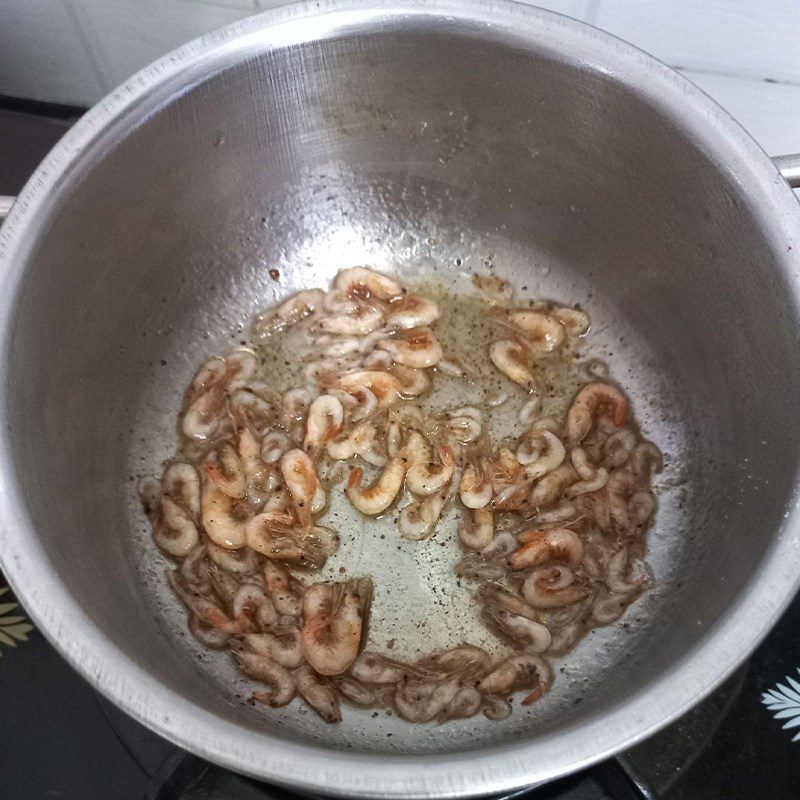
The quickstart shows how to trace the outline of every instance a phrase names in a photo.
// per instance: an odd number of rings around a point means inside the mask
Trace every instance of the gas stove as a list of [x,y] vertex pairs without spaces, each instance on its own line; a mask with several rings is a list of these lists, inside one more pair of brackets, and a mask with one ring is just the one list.
[[[28,623],[0,574],[0,741],[2,748],[0,798],[24,800],[54,797],[71,800],[298,800],[301,795],[239,776],[188,754],[139,725],[91,689]],[[749,662],[702,703],[660,733],[612,759],[552,784],[503,796],[520,800],[749,800],[760,797],[782,800],[800,796],[800,601],[798,597]],[[0,194],[15,194],[48,150],[79,116],[82,110],[0,98]]]

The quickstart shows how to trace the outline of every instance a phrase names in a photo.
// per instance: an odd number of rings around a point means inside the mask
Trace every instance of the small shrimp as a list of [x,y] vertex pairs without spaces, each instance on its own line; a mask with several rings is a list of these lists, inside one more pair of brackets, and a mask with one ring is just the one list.
[[645,525],[651,520],[655,513],[657,505],[655,497],[650,491],[637,491],[631,497],[628,503],[628,515],[633,524],[639,526]]
[[218,356],[214,356],[206,361],[199,369],[195,375],[190,385],[188,394],[189,398],[194,399],[207,391],[210,387],[220,383],[224,380],[226,373],[226,368],[225,359]]
[[494,536],[494,516],[491,510],[484,508],[470,509],[468,519],[463,520],[458,527],[457,532],[458,538],[465,547],[476,550],[483,550],[490,545]]
[[279,622],[279,614],[274,604],[261,586],[250,582],[242,584],[236,591],[232,599],[231,606],[234,617],[240,623],[252,617],[260,629],[267,629],[275,627]]
[[586,597],[586,592],[582,589],[572,585],[575,579],[574,572],[565,566],[538,567],[530,573],[523,583],[522,592],[525,599],[532,607],[546,609],[558,608],[578,602]]
[[364,471],[360,468],[356,468],[351,471],[346,490],[346,495],[352,506],[366,516],[375,516],[386,510],[394,501],[401,489],[409,464],[409,459],[401,452],[395,457],[391,459],[373,484],[366,488],[362,488],[360,483]]
[[291,441],[287,435],[281,431],[271,431],[263,437],[261,447],[261,458],[267,464],[272,464],[277,463],[286,452],[291,449]]
[[327,582],[314,584],[306,590],[302,602],[303,622],[301,637],[303,655],[314,670],[321,675],[337,675],[347,671],[356,659],[361,644],[364,621],[368,614],[373,591],[372,582],[368,577],[341,583]]
[[507,556],[516,549],[517,545],[516,538],[512,532],[508,530],[504,530],[496,535],[491,542],[480,551],[485,556]]
[[377,399],[378,408],[384,408],[396,402],[402,393],[402,384],[394,374],[376,370],[358,370],[345,373],[337,377],[332,383],[333,387],[354,395],[368,389]]
[[401,396],[407,398],[420,396],[427,390],[430,384],[429,378],[424,370],[405,366],[398,364],[394,364],[390,373],[397,383],[399,392]]
[[498,584],[491,583],[482,585],[478,593],[486,605],[502,609],[510,613],[537,622],[539,615],[536,609],[510,590]]
[[649,483],[653,472],[658,473],[662,471],[663,467],[663,454],[656,445],[648,441],[643,441],[636,446],[632,452],[628,463],[628,467],[633,474],[644,484]]
[[542,565],[550,561],[561,561],[567,564],[570,568],[575,569],[580,565],[583,554],[583,547],[580,537],[570,529],[561,527],[544,530],[528,529],[517,534],[517,540],[521,546],[508,557],[508,566],[514,570],[525,569]]
[[214,459],[207,460],[204,464],[204,469],[208,476],[217,486],[223,492],[231,498],[240,499],[245,496],[247,485],[243,464],[235,448],[230,443],[226,442],[218,447]]
[[553,309],[550,313],[554,317],[562,324],[568,335],[575,337],[581,337],[588,333],[590,326],[590,320],[589,315],[577,308],[563,307]]
[[482,695],[474,686],[462,686],[457,689],[455,696],[437,717],[437,721],[441,723],[448,720],[469,718],[478,713],[482,705]]
[[597,491],[603,488],[608,480],[608,471],[602,467],[596,467],[590,460],[585,450],[581,447],[576,447],[570,453],[573,466],[581,480],[573,484],[565,490],[566,497],[572,498]]
[[210,541],[206,545],[209,559],[214,563],[232,573],[236,575],[246,575],[255,571],[257,567],[257,560],[255,554],[250,550],[245,548],[240,550],[231,550],[221,547]]
[[160,515],[154,526],[153,537],[156,544],[160,549],[169,555],[178,558],[187,556],[196,546],[199,541],[199,535],[196,524],[184,508],[165,495],[161,498]]
[[505,694],[520,689],[534,689],[522,700],[523,705],[529,705],[549,690],[552,680],[552,673],[550,667],[545,660],[533,653],[510,657],[503,662],[480,682],[479,687],[481,691],[490,694]]
[[438,305],[434,301],[419,294],[410,293],[390,305],[386,318],[386,325],[391,328],[408,329],[428,326],[437,320],[440,314]]
[[500,340],[491,344],[489,350],[489,356],[495,367],[511,381],[521,386],[532,393],[541,394],[535,377],[531,370],[529,354],[519,342],[512,340]]
[[374,350],[362,360],[361,364],[365,369],[376,370],[381,370],[388,371],[394,363],[394,361],[390,353],[384,350]]
[[373,297],[383,301],[391,301],[402,297],[405,291],[401,284],[394,279],[370,269],[362,267],[352,267],[339,272],[334,281],[334,288],[345,292],[349,295],[368,300]]
[[422,369],[434,366],[439,362],[443,354],[442,348],[432,331],[428,328],[416,328],[403,332],[396,338],[379,341],[376,347],[389,353],[396,364],[417,369]]
[[523,336],[525,346],[538,353],[550,353],[562,345],[566,336],[566,331],[559,319],[542,311],[531,309],[509,309],[502,312],[502,321]]
[[279,707],[287,705],[293,698],[295,694],[295,684],[292,676],[286,668],[261,655],[243,650],[234,650],[233,655],[240,669],[249,677],[264,684],[269,688],[269,692],[258,692],[252,694],[252,699],[271,707]]
[[231,639],[231,634],[227,634],[219,630],[200,621],[195,614],[190,612],[188,615],[188,628],[191,635],[198,641],[205,646],[217,650],[222,650],[227,648]]
[[429,722],[444,714],[449,706],[455,699],[459,689],[458,681],[439,681],[411,680],[407,679],[398,684],[393,699],[396,710],[403,718],[410,722]]
[[253,652],[266,658],[288,669],[294,669],[301,665],[303,659],[300,643],[300,632],[296,629],[290,629],[277,634],[266,633],[252,634],[246,634],[241,637],[242,642]]
[[246,545],[246,514],[240,506],[239,502],[222,491],[212,479],[208,478],[204,481],[201,504],[202,510],[202,523],[206,533],[213,542],[222,547],[232,550],[240,549]]
[[338,434],[342,427],[344,419],[344,411],[341,401],[330,395],[321,395],[312,402],[308,412],[306,423],[306,434],[304,442],[305,449],[321,446]]
[[455,464],[452,452],[448,447],[444,446],[439,449],[440,464],[435,464],[429,461],[423,462],[415,461],[407,471],[405,479],[407,489],[415,494],[422,496],[428,496],[440,491],[451,482],[455,469]]
[[295,577],[282,565],[267,558],[263,564],[262,573],[266,590],[279,613],[286,615],[299,616],[301,612],[301,601],[305,588],[304,584]]
[[302,527],[307,530],[311,525],[311,515],[318,512],[325,505],[325,495],[319,484],[314,464],[306,453],[298,449],[293,449],[281,456],[280,467],[283,478],[291,495],[296,513]]
[[[612,594],[632,594],[640,591],[647,581],[647,574],[641,561],[634,561],[629,567],[629,556],[627,548],[622,548],[609,559],[606,569],[606,583]],[[634,576],[633,572],[640,573]]]
[[627,421],[628,413],[628,406],[627,401],[618,389],[606,383],[595,382],[585,385],[579,390],[570,407],[567,416],[566,431],[568,441],[572,444],[576,444],[582,441],[590,431],[601,410],[608,409],[612,412],[613,423],[618,428],[624,427]]
[[622,466],[627,462],[637,443],[637,438],[635,433],[628,428],[622,428],[609,436],[603,444],[604,464],[607,468],[614,468]]
[[315,325],[316,329],[325,333],[349,336],[362,336],[372,333],[382,326],[384,321],[384,312],[379,306],[368,303],[358,303],[356,309],[352,312],[322,317]]
[[335,314],[348,314],[353,313],[359,309],[359,300],[351,297],[343,289],[332,289],[325,293],[322,305],[325,311]]
[[313,669],[307,666],[301,666],[294,674],[295,685],[299,694],[306,702],[325,722],[332,723],[341,721],[341,712],[339,702],[335,692],[327,682],[323,682]]
[[571,464],[562,464],[542,477],[532,489],[529,499],[530,505],[538,509],[545,509],[555,504],[568,486],[575,482],[577,475]]
[[472,645],[461,645],[442,652],[427,656],[417,662],[417,666],[426,672],[432,672],[465,681],[469,681],[488,671],[491,667],[491,659],[488,653],[482,648]]
[[578,513],[578,509],[576,505],[570,502],[564,501],[550,510],[539,513],[534,517],[533,521],[541,525],[564,522],[573,519]]
[[444,354],[435,367],[437,372],[452,378],[461,379],[466,379],[469,373],[458,358],[452,355]]
[[259,339],[265,338],[276,332],[293,325],[317,311],[324,301],[324,292],[318,288],[297,292],[275,308],[266,311],[258,315],[253,325],[254,336]]
[[166,469],[162,478],[162,486],[163,494],[168,496],[184,509],[188,515],[195,519],[200,516],[200,481],[196,470],[189,464],[181,462],[174,462]]
[[466,445],[475,441],[480,437],[482,431],[481,416],[481,412],[476,408],[469,406],[459,408],[444,413],[444,417],[447,427],[451,432],[458,443]]
[[482,699],[482,707],[483,713],[489,720],[496,721],[502,720],[508,717],[512,712],[512,707],[510,701],[498,696],[489,696]]
[[389,658],[383,654],[364,651],[359,655],[351,666],[349,672],[356,680],[366,683],[383,685],[396,684],[406,676],[408,667],[399,662]]
[[477,291],[489,302],[495,304],[504,305],[511,301],[513,294],[513,288],[511,284],[495,275],[482,275],[472,274],[472,282]]
[[541,653],[546,651],[551,647],[552,637],[550,631],[545,625],[520,615],[516,615],[504,610],[499,610],[487,606],[484,610],[484,616],[487,621],[492,624],[508,637],[516,642],[524,643],[533,653]]
[[231,619],[216,605],[204,597],[179,574],[173,570],[167,572],[168,581],[173,590],[188,609],[197,616],[199,621],[220,631],[227,634],[236,634],[241,633],[240,625]]
[[607,625],[612,623],[619,619],[636,597],[639,591],[627,594],[601,593],[595,601],[592,607],[591,616],[593,621],[599,625]]
[[380,701],[380,693],[371,688],[365,686],[359,681],[352,677],[345,675],[334,677],[331,682],[334,689],[349,702],[357,706],[366,708],[374,706]]
[[525,466],[524,475],[527,480],[536,480],[553,471],[563,463],[566,455],[565,447],[559,438],[553,433],[547,430],[533,429],[525,434],[521,441],[516,453],[516,460]]
[[492,487],[480,468],[477,464],[473,463],[467,466],[462,475],[459,486],[459,495],[462,502],[468,509],[480,509],[488,505],[492,497]]
[[552,655],[566,654],[577,642],[585,628],[580,622],[574,621],[552,631],[552,641],[548,652]]
[[326,559],[338,550],[339,542],[338,535],[329,529],[319,526],[312,526],[298,530],[291,515],[267,509],[249,520],[246,526],[247,543],[250,548],[272,559],[288,561],[319,567],[323,565]]
[[542,406],[542,399],[538,395],[525,402],[519,412],[519,419],[525,426],[530,426],[541,412]]
[[446,485],[443,489],[418,501],[404,507],[398,517],[398,528],[403,538],[414,541],[420,541],[431,536],[435,526],[441,515],[449,495],[449,485]]
[[185,411],[181,423],[182,434],[189,439],[204,441],[213,437],[220,425],[225,414],[225,389],[223,384],[217,382],[194,400]]

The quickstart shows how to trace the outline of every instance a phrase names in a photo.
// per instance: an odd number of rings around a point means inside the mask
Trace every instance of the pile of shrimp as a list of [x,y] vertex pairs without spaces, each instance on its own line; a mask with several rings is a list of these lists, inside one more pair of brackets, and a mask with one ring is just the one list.
[[[499,334],[486,355],[515,391],[528,395],[519,416],[526,432],[496,448],[485,426],[485,409],[470,405],[434,412],[425,409],[424,398],[438,374],[468,380],[468,371],[441,347],[433,328],[441,312],[435,300],[407,290],[392,277],[358,266],[338,273],[330,290],[304,290],[256,317],[252,345],[206,361],[187,389],[180,419],[181,447],[160,478],[143,481],[139,491],[158,547],[177,564],[168,573],[169,584],[188,611],[189,630],[204,646],[229,651],[242,673],[262,686],[251,698],[270,707],[284,706],[298,695],[328,723],[341,720],[340,704],[391,709],[409,722],[445,721],[479,714],[498,720],[511,713],[511,694],[525,689],[523,704],[532,703],[550,689],[553,672],[547,658],[570,650],[588,629],[615,621],[646,586],[645,536],[657,508],[650,477],[661,468],[661,452],[640,436],[622,392],[608,380],[604,363],[591,361],[580,367],[581,385],[562,420],[541,417],[543,391],[536,366],[587,333],[590,321],[584,311],[547,305],[515,307],[506,284],[477,280]],[[459,507],[462,519],[455,532],[464,553],[454,572],[473,581],[482,618],[512,653],[500,659],[469,643],[407,663],[365,649],[373,587],[369,576],[322,582],[316,574],[339,546],[338,533],[317,523],[332,493],[347,478],[343,491],[352,507],[368,518],[393,512],[400,537],[416,541],[435,535],[445,507]],[[303,384],[280,393],[259,378],[258,350],[290,327],[303,330]],[[506,394],[486,404],[505,402]]]

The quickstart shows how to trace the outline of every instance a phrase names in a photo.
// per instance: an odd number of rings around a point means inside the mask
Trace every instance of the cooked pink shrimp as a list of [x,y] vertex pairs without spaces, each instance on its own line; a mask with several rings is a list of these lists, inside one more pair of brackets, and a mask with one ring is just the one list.
[[390,373],[397,383],[399,394],[406,398],[417,397],[424,393],[430,385],[430,381],[425,370],[419,369],[398,364],[394,364],[391,369]]
[[533,702],[549,690],[552,680],[552,672],[546,661],[533,654],[525,654],[508,658],[493,671],[480,681],[478,688],[483,692],[490,694],[504,694],[512,692],[518,689],[534,688],[522,702],[527,705]]
[[248,549],[232,550],[219,546],[210,541],[206,543],[207,554],[210,560],[217,565],[238,576],[243,576],[253,572],[257,569],[258,564],[257,559],[254,553]]
[[189,610],[203,623],[227,634],[234,634],[241,633],[240,625],[231,619],[216,605],[204,597],[191,585],[187,582],[185,578],[173,570],[167,573],[168,580],[173,590]]
[[433,300],[418,294],[410,293],[391,303],[386,318],[386,325],[391,328],[409,329],[431,325],[439,316],[439,307]]
[[246,512],[235,499],[231,497],[221,490],[213,480],[207,478],[204,482],[201,502],[202,510],[202,523],[206,533],[215,544],[225,548],[234,550],[244,547],[247,543],[245,530],[247,519]]
[[259,315],[254,322],[253,329],[254,335],[258,338],[264,338],[286,327],[292,326],[304,318],[312,314],[321,306],[324,299],[324,292],[319,289],[312,289],[298,292],[290,297],[278,306]]
[[367,708],[376,705],[380,699],[380,691],[366,686],[354,678],[346,675],[342,675],[331,679],[331,684],[335,691],[341,695],[349,702],[354,705]]
[[315,328],[322,332],[348,336],[363,336],[373,332],[382,326],[384,319],[384,312],[379,306],[368,303],[358,303],[353,311],[329,316],[323,316],[315,324]]
[[235,592],[231,602],[231,607],[234,617],[241,625],[243,629],[249,628],[242,623],[246,620],[253,619],[260,629],[272,629],[279,623],[280,617],[274,604],[261,586],[250,582],[241,584]]
[[372,596],[372,582],[368,577],[339,583],[329,582],[314,584],[306,590],[302,601],[303,622],[301,637],[303,655],[314,670],[321,675],[337,675],[347,671],[356,659],[361,644],[364,621],[368,614]]
[[525,466],[524,475],[527,480],[533,480],[538,479],[560,466],[564,460],[566,453],[565,447],[559,438],[551,431],[534,428],[526,433],[523,437],[516,453],[516,460]]
[[181,462],[173,462],[165,471],[162,478],[162,490],[164,495],[168,496],[185,510],[189,516],[195,519],[200,516],[200,479],[195,469],[189,464]]
[[549,353],[561,346],[566,336],[565,328],[556,317],[539,310],[529,309],[508,309],[499,312],[501,320],[520,334],[524,342],[525,346],[539,353]]
[[314,464],[307,454],[298,449],[293,449],[284,454],[281,458],[280,465],[282,476],[291,495],[296,513],[302,527],[306,529],[311,526],[311,516],[324,506],[324,491],[322,497],[322,502],[319,494],[322,490],[319,484]]
[[618,428],[624,427],[627,421],[628,413],[628,406],[627,401],[619,390],[609,384],[596,382],[585,385],[581,388],[574,399],[568,411],[566,427],[567,438],[570,443],[575,444],[581,442],[588,434],[601,411],[607,410],[611,412],[614,425]]
[[306,423],[306,434],[304,444],[305,449],[322,446],[340,432],[344,421],[344,410],[341,402],[333,396],[325,394],[318,397],[312,402],[308,412]]
[[463,681],[468,681],[488,671],[492,663],[489,654],[482,648],[472,645],[461,645],[424,657],[415,663],[420,668],[425,672],[432,672]]
[[204,463],[204,468],[208,476],[217,486],[223,492],[231,498],[240,499],[245,496],[247,485],[243,464],[235,448],[230,443],[226,442],[217,448],[214,459],[209,459]]
[[607,625],[619,619],[638,594],[638,590],[627,594],[601,593],[593,603],[591,615],[594,622],[600,625]]
[[407,679],[398,684],[393,699],[396,710],[407,721],[420,723],[432,721],[443,714],[456,697],[459,689],[459,683],[454,680],[444,681],[432,679]]
[[518,595],[507,588],[495,583],[481,585],[480,595],[486,605],[507,611],[512,614],[524,617],[527,619],[536,621],[539,615],[536,609],[525,601]]
[[294,576],[282,565],[266,558],[263,564],[262,571],[265,587],[277,610],[282,614],[286,615],[299,616],[301,611],[301,601],[305,588],[304,584]]
[[407,674],[408,666],[379,653],[364,651],[356,659],[350,668],[350,674],[358,680],[366,683],[384,685],[397,683]]
[[609,559],[606,569],[606,582],[610,591],[615,594],[630,594],[641,590],[647,581],[647,577],[642,562],[635,561],[630,565],[629,560],[629,554],[627,548],[622,548]]
[[396,402],[399,398],[402,392],[401,382],[393,374],[376,370],[357,370],[338,376],[332,383],[332,387],[355,395],[365,389],[370,390],[377,400],[379,408],[384,408]]
[[459,408],[448,411],[443,414],[443,421],[457,443],[466,445],[475,441],[480,437],[482,430],[481,420],[482,416],[480,410],[471,406],[464,406]]
[[196,524],[184,508],[165,495],[161,498],[160,514],[154,525],[153,536],[156,545],[167,554],[179,558],[187,555],[197,546],[199,539],[199,535]]
[[550,313],[554,317],[562,324],[568,335],[578,337],[583,336],[589,331],[590,325],[590,318],[585,312],[577,308],[563,307],[553,309]]
[[487,606],[484,610],[484,616],[490,624],[495,626],[508,637],[514,641],[524,643],[532,652],[539,653],[547,651],[551,645],[552,637],[549,629],[543,624],[520,615],[513,614],[507,611]]
[[577,478],[577,474],[571,464],[562,464],[542,477],[532,489],[529,499],[530,505],[539,509],[545,509],[555,504],[559,499],[567,487],[574,483]]
[[346,490],[346,494],[352,506],[366,516],[375,516],[386,510],[394,501],[401,489],[410,462],[403,452],[391,459],[378,478],[373,484],[366,488],[362,488],[360,484],[363,473],[362,468],[356,468],[351,471]]
[[544,530],[531,529],[520,532],[516,537],[521,546],[508,557],[508,564],[510,568],[515,570],[536,567],[551,561],[562,561],[574,569],[578,567],[582,559],[583,553],[583,547],[580,537],[570,529],[561,527]]
[[573,585],[575,579],[574,572],[565,566],[551,566],[534,569],[525,580],[522,589],[523,596],[528,603],[536,608],[548,609],[557,608],[577,602],[586,597],[586,591]]
[[627,462],[637,443],[637,437],[635,433],[628,428],[623,428],[609,435],[603,446],[603,451],[605,458],[603,464],[608,468],[613,468],[621,466]]
[[327,558],[337,551],[339,544],[338,534],[321,526],[311,526],[307,528],[298,528],[292,515],[276,511],[266,510],[249,520],[246,525],[246,533],[247,545],[252,549],[272,559],[294,562],[310,566],[321,567]]
[[288,669],[298,668],[303,660],[300,641],[300,631],[294,627],[277,633],[244,634],[241,638],[242,642],[253,652],[266,658]]
[[467,370],[458,358],[450,354],[444,354],[436,366],[437,373],[443,375],[453,378],[462,379],[466,379],[469,374]]
[[341,714],[339,702],[335,692],[327,680],[321,679],[319,675],[315,673],[313,669],[304,665],[295,671],[294,680],[298,692],[306,702],[325,722],[332,723],[341,721]]
[[401,284],[394,279],[370,269],[362,267],[352,267],[339,272],[334,281],[334,288],[342,291],[353,297],[367,300],[373,297],[383,301],[391,301],[400,298],[405,292]]
[[405,479],[407,489],[415,494],[422,496],[427,496],[437,492],[450,483],[456,468],[451,449],[445,446],[439,448],[440,463],[436,464],[430,461],[415,461],[408,470]]
[[531,361],[530,356],[522,344],[514,340],[501,340],[490,344],[489,355],[492,362],[497,369],[513,382],[521,386],[527,390],[539,393],[536,379],[531,369]]
[[477,463],[472,463],[467,466],[462,475],[459,486],[459,494],[462,502],[467,508],[474,509],[484,508],[490,502],[492,495],[492,486]]
[[442,357],[443,352],[441,346],[432,331],[428,328],[415,328],[403,332],[395,338],[380,341],[376,346],[390,354],[394,362],[402,366],[419,369],[435,366]]
[[253,693],[252,699],[272,707],[279,707],[287,705],[293,698],[295,693],[294,679],[287,669],[266,657],[246,650],[233,650],[233,655],[240,668],[247,676],[268,686],[270,691]]
[[465,547],[477,550],[482,550],[490,544],[494,536],[494,516],[492,511],[486,508],[476,508],[470,510],[468,517],[459,524],[457,531],[458,538]]
[[447,485],[435,493],[404,507],[398,517],[398,529],[402,537],[414,541],[419,541],[430,537],[433,533],[434,528],[442,513],[449,494],[449,486]]
[[181,421],[181,428],[183,435],[190,439],[201,440],[210,439],[217,431],[225,415],[225,388],[223,382],[217,382],[195,399],[186,410]]

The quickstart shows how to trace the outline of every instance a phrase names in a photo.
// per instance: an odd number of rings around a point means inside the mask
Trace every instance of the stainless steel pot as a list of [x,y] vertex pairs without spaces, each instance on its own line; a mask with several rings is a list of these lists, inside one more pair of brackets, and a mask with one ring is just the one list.
[[[740,127],[684,78],[622,41],[560,16],[505,2],[343,2],[291,6],[237,23],[188,45],[148,67],[97,105],[58,144],[27,185],[0,231],[0,386],[0,550],[3,568],[34,620],[76,669],[128,713],[177,744],[237,771],[314,792],[363,797],[453,797],[491,793],[548,780],[596,761],[653,733],[706,695],[752,651],[793,595],[800,573],[796,488],[800,453],[797,400],[800,395],[800,207],[779,171]],[[180,392],[204,354],[227,349],[255,310],[298,287],[323,283],[341,267],[364,261],[409,275],[432,270],[447,284],[490,265],[525,293],[586,303],[593,313],[595,350],[607,351],[649,435],[668,453],[670,466],[650,550],[656,585],[619,624],[592,634],[568,659],[550,697],[500,724],[474,720],[415,728],[393,718],[349,711],[340,727],[329,727],[294,707],[270,713],[240,703],[234,671],[224,656],[201,655],[187,642],[176,601],[168,595],[135,495],[135,477],[154,470],[172,448]],[[409,637],[428,610],[429,584],[450,568],[363,549],[361,566],[402,600],[384,599],[383,624]],[[280,285],[266,277],[270,266],[281,269]],[[466,589],[451,605],[469,604]]]

